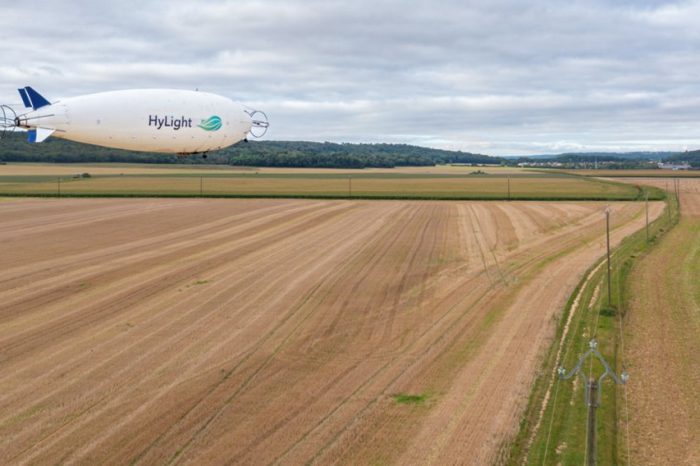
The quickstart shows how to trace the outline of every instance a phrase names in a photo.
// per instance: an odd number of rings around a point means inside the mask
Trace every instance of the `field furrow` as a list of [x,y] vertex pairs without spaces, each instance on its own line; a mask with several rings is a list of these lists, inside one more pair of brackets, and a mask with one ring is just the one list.
[[[11,464],[209,464],[394,463],[407,464],[492,463],[515,433],[538,363],[554,332],[559,311],[583,273],[604,251],[603,203],[255,200],[15,199],[0,202],[0,413],[0,458]],[[643,203],[613,203],[613,241],[618,241],[643,225]],[[399,395],[413,395],[417,401],[405,403]],[[659,215],[662,205],[653,203],[652,216]]]

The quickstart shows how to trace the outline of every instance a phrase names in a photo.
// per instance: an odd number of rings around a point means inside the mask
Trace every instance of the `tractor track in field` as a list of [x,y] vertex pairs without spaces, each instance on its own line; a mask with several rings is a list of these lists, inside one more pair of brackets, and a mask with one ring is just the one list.
[[[584,272],[593,259],[587,251],[599,248],[600,204],[259,200],[14,200],[0,203],[0,236],[12,245],[0,258],[12,265],[0,273],[0,344],[0,454],[17,464],[42,464],[56,460],[82,464],[164,463],[233,464],[248,463],[281,464],[388,461],[402,463],[453,461],[471,447],[480,463],[497,457],[500,443],[509,438],[536,361],[551,332],[558,298],[541,307],[544,270]],[[621,203],[613,207],[618,212],[617,237],[637,228],[640,207]],[[394,403],[392,393],[432,392],[427,405],[419,409]],[[535,340],[522,368],[505,360],[507,350],[524,351],[521,340]],[[484,423],[480,432],[471,432],[470,423],[495,417],[503,421]],[[521,302],[527,313],[512,313],[515,302]],[[476,418],[468,421],[457,406],[473,412]],[[459,400],[460,387],[470,392],[469,399]],[[495,343],[494,332],[502,334],[501,348]],[[566,296],[566,283],[557,289],[557,295]],[[494,390],[494,381],[512,388]]]

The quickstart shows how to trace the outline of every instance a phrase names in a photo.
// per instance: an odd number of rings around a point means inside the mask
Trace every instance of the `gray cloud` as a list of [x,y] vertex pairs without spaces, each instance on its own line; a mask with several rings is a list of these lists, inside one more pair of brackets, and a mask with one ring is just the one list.
[[220,93],[268,111],[272,122],[269,138],[343,141],[402,142],[499,154],[555,152],[565,150],[672,150],[700,146],[699,29],[700,1],[520,1],[516,0],[474,1],[254,1],[188,2],[179,0],[103,2],[99,1],[35,2],[30,6],[2,0],[0,22],[4,39],[0,59],[0,101],[16,101],[16,87],[30,84],[52,98],[115,89],[146,87],[196,88]]

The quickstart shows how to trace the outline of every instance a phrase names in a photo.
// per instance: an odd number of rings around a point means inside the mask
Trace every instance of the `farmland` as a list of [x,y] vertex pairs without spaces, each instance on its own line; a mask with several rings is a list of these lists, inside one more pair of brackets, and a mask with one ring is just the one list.
[[[700,291],[700,193],[700,179],[680,181],[681,218],[678,225],[650,253],[635,264],[630,277],[630,292],[631,300],[626,329],[624,355],[631,370],[638,371],[639,377],[629,386],[630,459],[633,464],[664,465],[695,465],[700,463],[700,408],[697,401],[700,394]],[[660,180],[636,180],[642,183],[664,188],[667,182]]]
[[700,178],[700,170],[681,170],[659,169],[578,169],[574,170],[551,170],[554,171],[561,171],[584,176],[601,177],[608,177],[613,178],[617,177],[668,178]]
[[[448,463],[469,460],[474,464],[491,464],[503,455],[516,432],[540,360],[553,338],[561,310],[583,274],[604,251],[602,202],[471,202],[239,199],[11,199],[0,200],[0,263],[0,457],[11,463],[75,462],[84,464],[221,463],[297,464],[306,462],[372,464]],[[613,203],[613,244],[643,226],[643,203]],[[663,205],[651,203],[652,219],[659,215]]]
[[[602,401],[597,420],[597,458],[600,464],[624,463],[658,465],[670,464],[695,465],[700,457],[697,400],[700,370],[697,366],[698,318],[698,219],[700,215],[700,179],[679,179],[680,215],[675,197],[674,180],[655,178],[619,178],[631,184],[669,190],[670,202],[665,214],[650,224],[648,237],[641,231],[627,238],[612,254],[612,285],[609,303],[604,263],[592,269],[571,298],[557,336],[559,342],[551,347],[543,375],[535,382],[530,405],[508,464],[577,464],[586,461],[585,453],[587,408],[583,402],[583,387],[579,380],[562,381],[556,378],[556,367],[572,368],[585,351],[589,340],[594,338],[617,374],[626,369],[630,375],[629,382],[621,387],[609,382],[602,387]],[[603,368],[591,365],[587,370],[599,377]]]
[[[700,196],[700,178],[692,179],[677,178],[677,179],[682,214],[692,218],[700,216],[700,203],[697,198]],[[634,177],[628,178],[611,178],[611,181],[625,182],[639,186],[650,187],[663,190],[673,195],[674,193],[674,179],[644,178]]]
[[250,173],[269,174],[293,174],[297,173],[334,175],[345,174],[459,174],[463,175],[478,170],[494,175],[533,173],[538,171],[511,167],[489,166],[474,167],[462,165],[444,165],[413,167],[345,169],[310,168],[260,167],[249,167],[222,165],[162,164],[114,163],[55,164],[51,163],[10,163],[0,166],[0,174],[7,176],[61,176],[68,177],[72,175],[87,172],[97,175],[168,175],[187,174],[196,175]]
[[443,199],[464,200],[512,199],[533,200],[631,200],[639,198],[640,191],[632,185],[557,173],[544,173],[511,168],[451,166],[435,167],[416,167],[397,169],[342,170],[332,169],[238,169],[215,167],[195,168],[191,166],[161,167],[115,165],[111,166],[17,164],[0,166],[0,195],[79,196],[228,197],[300,197],[323,198]]

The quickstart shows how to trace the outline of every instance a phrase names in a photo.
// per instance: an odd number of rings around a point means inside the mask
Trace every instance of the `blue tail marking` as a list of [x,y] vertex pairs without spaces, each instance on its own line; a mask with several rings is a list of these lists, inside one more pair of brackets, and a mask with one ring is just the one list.
[[34,129],[27,131],[28,135],[28,142],[31,143],[35,143],[36,141],[37,131]]
[[18,90],[18,91],[22,99],[23,103],[26,108],[31,108],[31,103],[27,94],[26,90],[23,88],[19,89]]
[[18,91],[26,108],[30,107],[36,110],[45,106],[51,105],[51,103],[45,98],[31,87],[27,86],[22,89],[18,89]]

